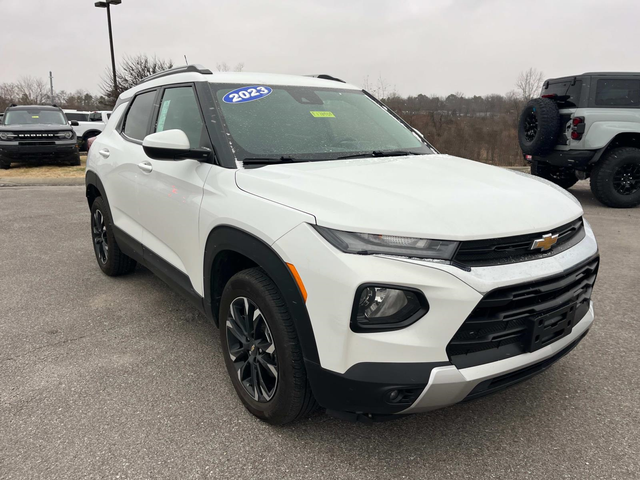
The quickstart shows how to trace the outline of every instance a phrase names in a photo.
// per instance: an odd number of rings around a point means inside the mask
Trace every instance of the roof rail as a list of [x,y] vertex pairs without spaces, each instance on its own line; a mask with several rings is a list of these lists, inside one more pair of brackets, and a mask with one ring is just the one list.
[[212,74],[211,70],[205,69],[202,65],[196,64],[190,64],[192,65],[183,66],[174,68],[157,73],[149,76],[143,79],[140,83],[142,83],[153,80],[159,78],[176,74],[185,73],[191,73]]
[[343,83],[347,83],[346,82],[336,77],[331,76],[326,74],[316,74],[312,75],[307,75],[305,76],[311,77],[328,80],[335,81]]

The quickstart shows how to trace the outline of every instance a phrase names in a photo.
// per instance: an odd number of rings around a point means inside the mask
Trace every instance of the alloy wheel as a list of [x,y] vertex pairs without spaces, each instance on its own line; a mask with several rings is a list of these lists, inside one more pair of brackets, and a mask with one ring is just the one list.
[[530,111],[526,118],[524,126],[525,138],[528,142],[532,142],[535,138],[537,134],[538,130],[538,120],[537,116],[534,111]]
[[94,213],[92,219],[92,229],[94,248],[99,259],[102,264],[106,264],[108,259],[109,248],[107,235],[107,231],[104,216],[98,208]]
[[613,186],[617,193],[624,195],[632,195],[640,189],[640,164],[634,163],[628,163],[619,167],[615,172],[613,178]]
[[238,297],[231,302],[228,317],[226,321],[226,335],[229,355],[232,361],[239,380],[245,390],[255,401],[264,403],[270,401],[275,394],[278,383],[278,365],[275,344],[268,324],[261,311],[253,301],[245,297]]

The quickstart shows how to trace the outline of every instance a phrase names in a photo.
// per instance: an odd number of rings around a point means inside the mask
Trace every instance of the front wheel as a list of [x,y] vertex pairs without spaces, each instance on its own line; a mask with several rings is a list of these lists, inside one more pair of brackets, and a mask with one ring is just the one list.
[[0,169],[4,169],[6,170],[10,168],[11,164],[11,162],[7,160],[3,159],[0,159]]
[[578,179],[575,173],[575,170],[567,167],[557,167],[549,165],[544,165],[538,164],[534,166],[532,163],[531,170],[531,174],[546,179],[563,188],[568,189],[577,183]]
[[220,336],[226,367],[235,390],[246,408],[254,415],[262,420],[275,425],[286,424],[312,412],[316,406],[307,378],[301,350],[293,321],[278,288],[261,268],[253,268],[240,272],[232,277],[226,285],[221,299],[220,320]]
[[595,197],[606,206],[617,208],[628,208],[640,205],[640,149],[631,147],[621,147],[609,151],[595,166],[591,175],[591,190]]

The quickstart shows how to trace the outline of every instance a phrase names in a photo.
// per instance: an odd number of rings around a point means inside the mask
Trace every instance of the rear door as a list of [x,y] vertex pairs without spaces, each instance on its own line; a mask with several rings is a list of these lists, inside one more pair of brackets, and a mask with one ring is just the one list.
[[[159,160],[144,156],[144,161],[147,165],[147,172],[138,176],[138,202],[145,258],[163,267],[163,261],[174,267],[179,278],[174,279],[180,282],[188,282],[187,287],[192,286],[189,278],[199,278],[202,274],[202,270],[198,230],[199,211],[203,195],[203,185],[212,165],[193,159],[171,160]],[[182,130],[188,136],[192,148],[212,148],[205,126],[196,91],[193,84],[181,84],[164,87],[159,95],[159,104],[150,129],[151,133],[174,129]]]
[[157,88],[137,94],[129,104],[121,122],[116,129],[100,137],[100,141],[94,148],[98,147],[98,154],[103,157],[102,162],[109,166],[104,182],[115,226],[139,243],[142,239],[142,228],[140,222],[140,212],[137,191],[139,177],[143,174],[138,165],[145,159],[142,142],[149,130],[156,97],[158,93]]

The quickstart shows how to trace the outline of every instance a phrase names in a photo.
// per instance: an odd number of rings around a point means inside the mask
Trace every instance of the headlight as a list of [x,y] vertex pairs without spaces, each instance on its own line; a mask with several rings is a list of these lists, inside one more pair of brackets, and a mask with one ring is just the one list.
[[430,259],[452,260],[459,242],[423,239],[419,238],[349,232],[325,228],[315,225],[316,230],[330,243],[337,248],[346,253],[366,255],[381,254]]
[[17,136],[15,134],[8,132],[0,132],[0,140],[5,140],[3,141],[12,140]]
[[426,314],[429,309],[428,302],[422,293],[418,290],[382,285],[362,285],[357,290],[352,314],[351,327],[353,331],[362,333],[395,330],[404,328],[413,323]]
[[71,131],[65,131],[67,132],[62,132],[58,133],[58,136],[63,139],[71,139],[73,136],[73,132]]

